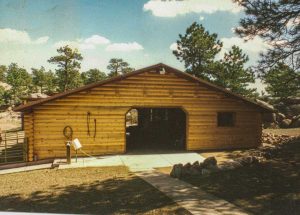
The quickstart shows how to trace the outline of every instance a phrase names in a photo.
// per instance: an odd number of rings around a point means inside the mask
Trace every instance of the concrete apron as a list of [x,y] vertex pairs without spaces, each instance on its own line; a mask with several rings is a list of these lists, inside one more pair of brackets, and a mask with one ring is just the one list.
[[135,174],[156,188],[167,196],[179,205],[187,210],[192,214],[209,215],[221,215],[242,215],[249,214],[236,206],[224,200],[211,195],[203,191],[197,187],[192,186],[192,185],[178,179],[171,178],[171,177],[165,174],[154,171],[142,172],[136,172]]
[[59,169],[73,168],[88,167],[96,167],[113,166],[117,166],[124,165],[128,167],[130,171],[134,172],[145,171],[153,170],[154,168],[165,167],[169,167],[175,164],[182,163],[184,164],[189,162],[192,163],[196,161],[202,162],[205,158],[200,155],[196,153],[185,153],[160,154],[158,154],[121,155],[106,156],[102,156],[93,158],[78,158],[77,164],[73,158],[71,164],[66,164],[64,159],[57,159],[53,162],[56,164],[59,164]]

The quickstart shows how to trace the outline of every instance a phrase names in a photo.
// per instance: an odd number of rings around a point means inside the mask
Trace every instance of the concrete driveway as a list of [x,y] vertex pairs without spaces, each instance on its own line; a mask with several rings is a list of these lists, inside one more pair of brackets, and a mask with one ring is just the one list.
[[202,162],[205,158],[197,153],[183,152],[185,153],[172,153],[166,154],[168,153],[160,154],[161,153],[155,154],[140,154],[136,155],[132,154],[105,156],[94,157],[82,158],[78,158],[77,164],[73,158],[71,165],[65,164],[65,159],[57,159],[53,162],[60,164],[59,169],[71,168],[86,167],[115,166],[124,165],[128,167],[130,171],[136,172],[141,171],[147,171],[155,169],[153,168],[166,167],[172,166],[175,164],[182,163],[184,164],[189,162],[192,163],[196,161]]

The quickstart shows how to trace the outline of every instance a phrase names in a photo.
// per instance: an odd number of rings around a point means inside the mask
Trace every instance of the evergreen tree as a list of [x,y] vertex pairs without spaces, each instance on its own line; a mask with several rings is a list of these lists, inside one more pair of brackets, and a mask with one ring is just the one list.
[[45,84],[44,93],[48,94],[52,94],[57,91],[57,87],[58,88],[56,83],[57,79],[56,78],[55,73],[50,70],[46,72],[45,73]]
[[100,71],[99,69],[91,69],[87,71],[82,73],[81,76],[83,80],[84,84],[88,84],[100,81],[106,79],[107,77],[105,73]]
[[20,103],[22,97],[27,96],[30,92],[32,85],[32,78],[28,72],[24,69],[19,67],[16,63],[11,63],[13,64],[10,64],[7,70],[6,83],[10,85],[12,87],[11,88],[8,93],[11,95],[11,99],[13,99],[9,102],[13,104]]
[[177,42],[177,50],[174,50],[173,53],[177,58],[179,60],[184,62],[185,66],[187,72],[200,78],[208,80],[213,80],[214,72],[211,67],[215,57],[220,51],[222,47],[222,43],[217,39],[217,34],[210,34],[203,26],[198,24],[199,23],[194,22],[191,26],[187,28],[185,35],[179,34],[179,39]]
[[300,83],[299,74],[298,74],[291,68],[287,65],[283,63],[279,63],[274,67],[267,73],[263,76],[263,79],[266,85],[267,85],[266,90],[270,95],[271,97],[278,98],[282,99],[291,96],[295,96],[300,95]]
[[127,62],[123,61],[123,59],[120,59],[114,58],[109,61],[109,66],[108,64],[107,68],[109,71],[108,77],[114,77],[120,75],[125,74],[134,70],[134,68],[131,68]]
[[5,91],[4,87],[0,86],[0,105],[2,105],[6,104],[5,97],[4,99]]
[[7,71],[7,67],[4,65],[0,65],[0,82],[5,82],[5,75]]
[[82,80],[80,75],[79,70],[81,67],[80,61],[83,59],[82,55],[79,53],[77,49],[73,50],[68,46],[65,46],[58,49],[57,50],[57,51],[59,55],[52,57],[47,61],[54,64],[57,64],[58,68],[56,71],[57,81],[60,93],[68,90],[73,89],[82,85]]
[[249,83],[254,83],[255,81],[254,74],[250,68],[245,68],[245,63],[247,63],[249,59],[247,55],[243,53],[240,48],[236,46],[232,46],[232,49],[227,53],[225,53],[224,58],[215,64],[215,78],[214,82],[219,85],[233,92],[249,97],[257,96],[256,91],[256,89],[249,89]]
[[300,5],[299,0],[233,0],[243,7],[246,16],[240,20],[240,26],[236,30],[237,34],[246,39],[251,39],[258,36],[267,41],[271,47],[266,53],[262,55],[262,59],[260,61],[259,67],[262,71],[266,72],[279,62],[283,62],[295,70],[299,72],[300,64]]
[[34,87],[36,92],[51,94],[56,91],[56,82],[55,84],[56,79],[55,74],[50,70],[47,72],[44,67],[42,67],[39,69],[32,68],[32,73],[33,87]]

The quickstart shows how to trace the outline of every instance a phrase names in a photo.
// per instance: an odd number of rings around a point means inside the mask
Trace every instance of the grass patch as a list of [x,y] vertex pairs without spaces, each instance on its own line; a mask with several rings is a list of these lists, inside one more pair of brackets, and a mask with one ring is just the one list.
[[41,170],[4,175],[0,175],[0,182],[1,186],[0,193],[0,211],[46,212],[51,213],[100,214],[189,214],[187,211],[181,208],[166,196],[133,174],[129,173],[126,167],[103,167],[99,168],[85,168],[58,170],[54,169],[48,170]]

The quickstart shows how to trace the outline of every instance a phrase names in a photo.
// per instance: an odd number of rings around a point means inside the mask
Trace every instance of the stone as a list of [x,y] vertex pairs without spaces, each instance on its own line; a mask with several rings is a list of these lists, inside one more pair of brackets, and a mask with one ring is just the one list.
[[293,113],[293,115],[300,115],[300,104],[293,104],[295,105],[290,105],[289,107]]
[[291,125],[290,123],[290,127],[296,128],[300,127],[300,115],[296,116],[292,119]]
[[265,122],[263,125],[264,128],[267,129],[265,128],[270,128],[275,129],[280,127],[276,124],[278,123],[272,122]]
[[183,166],[183,167],[187,169],[191,168],[192,166],[190,162],[189,162],[187,163]]
[[201,175],[210,175],[211,174],[211,170],[207,169],[204,168],[203,170],[202,168]]
[[300,104],[300,97],[289,97],[287,98],[286,98],[282,101],[285,101],[283,102],[289,105],[298,104]]
[[194,176],[201,175],[201,171],[198,171],[200,170],[196,167],[192,166],[189,170],[189,175]]
[[264,101],[257,99],[256,98],[256,102],[261,105],[274,110],[274,106],[273,106],[270,104]]
[[279,147],[266,147],[262,150],[263,156],[264,158],[269,159],[270,159],[277,155],[279,151]]
[[251,165],[259,163],[259,161],[256,157],[252,156],[247,156],[239,158],[238,158],[233,161],[239,162],[242,166],[251,166]]
[[276,116],[276,121],[280,123],[286,118],[284,114],[282,113],[277,113]]
[[194,167],[199,167],[200,165],[199,161],[195,161],[192,165]]
[[210,169],[212,169],[216,167],[217,165],[217,161],[215,157],[209,157],[205,159],[200,165],[201,168]]
[[289,128],[291,124],[292,120],[288,119],[284,119],[284,121],[283,119],[280,125],[280,127],[285,128]]
[[273,123],[276,122],[276,114],[274,113],[263,113],[262,116],[262,120],[265,124],[265,122],[269,123]]
[[172,172],[171,170],[170,176],[174,178],[180,178],[182,177],[182,173],[183,165],[181,164],[175,164],[174,166],[173,164]]

